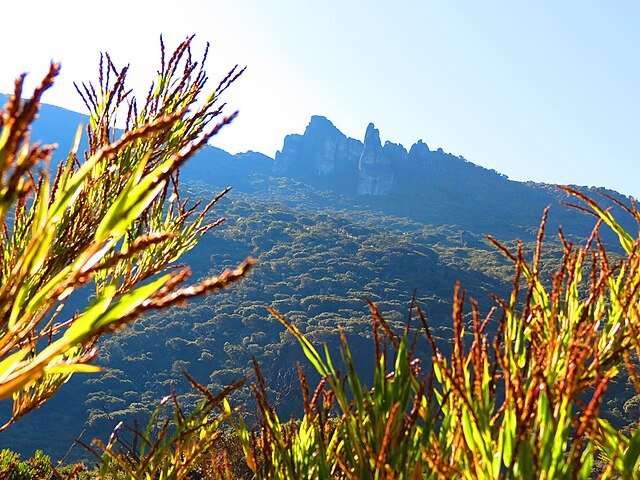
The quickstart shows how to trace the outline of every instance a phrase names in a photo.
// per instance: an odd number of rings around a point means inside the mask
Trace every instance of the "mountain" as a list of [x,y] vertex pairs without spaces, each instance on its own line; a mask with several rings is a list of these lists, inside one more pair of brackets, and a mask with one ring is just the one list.
[[[285,138],[282,150],[276,153],[273,172],[278,175],[309,180],[330,179],[340,179],[338,184],[358,195],[389,196],[401,192],[404,186],[417,176],[421,178],[435,176],[441,181],[467,174],[463,158],[444,153],[442,149],[431,151],[426,143],[419,139],[408,151],[401,145],[388,141],[382,146],[379,132],[371,122],[367,127],[363,142],[347,137],[341,132],[326,118],[319,116],[313,116],[303,135],[289,135]],[[494,181],[504,176],[491,172],[487,177]],[[477,173],[484,169],[471,164]]]
[[[38,119],[34,123],[31,135],[31,140],[49,144],[57,143],[58,147],[54,157],[54,164],[65,157],[70,150],[71,150],[76,133],[79,126],[86,127],[88,120],[87,115],[75,112],[59,107],[46,104],[42,104]],[[4,106],[8,99],[6,95],[0,93],[0,105]],[[86,148],[86,143],[81,144],[82,149]]]
[[[552,232],[561,226],[578,236],[588,236],[592,225],[574,211],[561,204],[567,197],[556,186],[542,183],[511,181],[503,174],[471,163],[463,157],[444,152],[441,148],[432,151],[424,141],[419,140],[407,150],[402,145],[386,141],[382,146],[379,132],[372,123],[367,126],[363,142],[345,136],[325,117],[313,116],[303,135],[288,135],[281,150],[275,154],[273,174],[299,180],[313,186],[350,196],[355,205],[433,225],[454,224],[475,233],[490,233],[507,238],[532,239],[536,233],[541,213],[548,206],[553,206],[548,225]],[[630,199],[614,191],[601,188],[576,187],[588,195],[597,196],[600,191],[624,203]]]
[[[550,230],[555,231],[560,227],[577,238],[586,237],[592,228],[592,222],[563,205],[566,195],[553,184],[513,181],[494,170],[484,168],[439,148],[432,150],[425,141],[419,140],[407,150],[401,145],[387,141],[382,145],[379,132],[372,123],[367,126],[362,141],[347,137],[325,117],[313,115],[303,134],[293,134],[285,137],[282,149],[272,158],[261,153],[250,151],[233,155],[213,146],[207,146],[186,165],[182,172],[183,180],[199,182],[217,188],[224,188],[230,185],[240,192],[265,195],[291,205],[303,202],[307,208],[332,208],[349,211],[372,211],[401,217],[429,225],[458,225],[461,229],[477,234],[491,233],[502,238],[534,239],[543,209],[552,206],[548,224]],[[59,145],[53,165],[67,154],[78,126],[87,122],[86,116],[57,107],[43,104],[41,119],[36,122],[32,138]],[[587,195],[595,196],[602,192],[622,202],[628,202],[628,198],[612,190],[590,187],[577,187]],[[286,197],[291,188],[302,192],[294,199]],[[613,205],[606,199],[602,199],[605,205]],[[0,103],[6,100],[0,95]]]
[[[510,288],[512,266],[482,236],[489,232],[513,248],[518,237],[530,253],[544,207],[552,205],[543,270],[551,272],[562,251],[553,234],[561,224],[567,238],[582,239],[593,229],[594,219],[560,203],[566,196],[553,185],[511,181],[505,176],[418,141],[407,150],[401,145],[380,141],[380,134],[372,123],[364,129],[362,140],[347,137],[325,117],[313,116],[303,134],[288,135],[274,158],[253,151],[234,155],[213,146],[206,147],[187,164],[180,175],[187,193],[192,199],[210,199],[222,188],[233,184],[234,190],[218,204],[214,214],[229,219],[181,260],[192,267],[195,278],[215,274],[253,254],[260,262],[251,276],[232,289],[185,307],[156,313],[101,341],[98,363],[106,368],[104,374],[74,377],[50,402],[0,435],[0,448],[9,447],[30,456],[37,447],[58,458],[64,455],[76,436],[83,432],[85,443],[98,436],[105,441],[117,421],[146,417],[172,386],[189,403],[195,400],[182,376],[183,370],[214,391],[251,371],[252,356],[260,362],[283,417],[295,410],[297,391],[294,366],[303,357],[292,337],[270,319],[264,307],[269,304],[298,325],[313,342],[326,344],[335,352],[338,325],[348,337],[357,365],[369,365],[372,353],[369,316],[364,298],[373,300],[393,326],[401,329],[414,290],[445,349],[450,337],[451,298],[455,281],[460,281],[485,314],[493,304],[489,293],[506,296]],[[45,104],[31,138],[61,145],[54,164],[68,152],[78,124],[87,118],[79,114]],[[620,385],[618,399],[606,408],[621,413],[630,394]],[[429,362],[428,347],[420,340],[416,347]],[[250,397],[243,394],[235,400],[251,408]],[[75,447],[69,459],[87,455],[82,449]],[[627,199],[614,191],[605,192],[622,201]],[[588,195],[597,195],[594,189],[581,187]],[[11,406],[0,403],[0,414]]]

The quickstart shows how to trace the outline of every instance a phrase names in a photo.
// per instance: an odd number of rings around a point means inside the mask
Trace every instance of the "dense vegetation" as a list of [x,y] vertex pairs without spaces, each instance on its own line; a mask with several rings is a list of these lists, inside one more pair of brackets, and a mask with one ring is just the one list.
[[[421,307],[413,299],[406,327],[396,331],[370,302],[374,375],[363,375],[345,335],[341,333],[341,363],[327,348],[322,355],[308,338],[274,309],[269,310],[299,343],[308,364],[321,378],[313,389],[304,368],[298,368],[303,407],[298,420],[283,422],[258,364],[254,362],[255,380],[250,387],[256,399],[258,424],[248,429],[246,410],[235,411],[227,399],[237,384],[216,395],[188,377],[202,401],[187,414],[173,396],[175,429],[167,429],[159,414],[168,407],[166,400],[153,414],[148,427],[115,432],[108,444],[98,442],[95,452],[100,455],[100,475],[109,478],[203,478],[494,478],[637,478],[640,438],[636,425],[631,425],[626,433],[616,429],[599,413],[612,381],[623,372],[638,389],[636,352],[640,349],[638,300],[640,280],[639,241],[628,235],[608,214],[586,197],[582,199],[616,232],[627,255],[614,264],[597,237],[597,229],[583,248],[565,241],[562,259],[549,284],[542,279],[542,228],[534,253],[525,254],[522,245],[512,251],[495,241],[495,247],[515,264],[513,289],[508,299],[497,299],[500,312],[481,317],[475,301],[467,308],[463,291],[456,286],[453,309],[453,341],[448,352],[441,348]],[[427,339],[433,355],[429,365],[414,344],[419,336]]]
[[[638,328],[639,242],[597,204],[575,189],[569,192],[610,228],[609,237],[620,241],[617,250],[600,241],[599,229],[586,241],[584,218],[575,210],[566,233],[542,245],[544,230],[516,223],[497,233],[504,243],[484,238],[475,227],[478,216],[452,216],[465,228],[442,222],[437,211],[427,216],[414,203],[408,213],[399,199],[357,201],[336,191],[256,175],[249,192],[222,199],[203,184],[189,184],[189,196],[216,199],[196,216],[177,192],[177,168],[229,119],[206,131],[206,124],[221,113],[212,106],[233,75],[190,117],[186,109],[201,91],[206,75],[192,60],[187,40],[162,68],[158,85],[139,113],[132,101],[124,133],[113,128],[118,106],[125,105],[124,71],[118,72],[107,57],[101,72],[99,94],[90,85],[83,89],[91,115],[85,160],[72,155],[60,165],[50,194],[47,174],[30,174],[39,161],[51,155],[49,148],[22,148],[41,95],[55,74],[55,68],[30,103],[19,103],[20,82],[3,118],[5,236],[2,277],[7,318],[2,332],[8,355],[0,359],[0,386],[14,404],[0,442],[17,451],[29,450],[36,431],[49,452],[61,458],[73,438],[85,427],[82,443],[97,456],[101,478],[546,478],[637,477],[640,437],[636,430]],[[80,465],[55,468],[42,451],[25,461],[10,450],[0,451],[0,478],[94,478],[98,473]],[[160,309],[240,279],[248,266],[211,278],[222,266],[234,267],[250,254],[261,258],[253,274],[233,289],[182,308]],[[423,208],[436,209],[428,200],[435,190],[456,213],[456,201],[447,196],[457,185],[445,176],[439,187],[426,182],[430,195],[406,186],[405,195],[424,200]],[[180,256],[201,280],[195,287],[179,288],[186,272],[155,277]],[[91,370],[96,346],[107,372],[81,381],[69,378],[72,372]],[[214,202],[229,219],[225,228],[203,237],[218,221],[207,212]],[[145,316],[112,338],[98,338],[146,312]],[[466,201],[482,204],[483,192],[475,192]],[[523,232],[526,243],[514,242],[512,233]],[[89,454],[77,447],[67,459]],[[70,316],[71,322],[57,323],[55,315]],[[500,213],[511,215],[503,197]],[[252,377],[250,388],[241,388],[247,376]],[[631,220],[640,219],[638,212],[630,208]],[[96,291],[86,300],[91,280]]]
[[[46,411],[16,427],[12,444],[30,443],[30,427],[37,423],[44,439],[50,427],[52,438],[60,438],[61,419],[69,442],[61,443],[57,456],[63,454],[74,437],[85,428],[88,439],[106,433],[119,421],[151,412],[155,400],[165,395],[172,383],[182,392],[188,388],[181,371],[186,370],[210,389],[218,389],[251,371],[251,356],[258,358],[264,369],[270,388],[287,392],[288,397],[279,401],[282,408],[295,408],[297,392],[294,370],[280,368],[302,359],[292,337],[286,335],[269,319],[265,306],[271,305],[293,320],[315,341],[337,346],[336,326],[340,325],[358,346],[356,356],[363,361],[371,357],[370,324],[365,298],[376,301],[391,323],[398,326],[406,317],[412,292],[415,288],[428,314],[437,323],[435,335],[448,339],[451,334],[449,323],[453,286],[458,279],[470,286],[470,292],[487,310],[491,302],[488,292],[504,294],[508,290],[510,268],[495,249],[479,236],[461,235],[460,231],[444,227],[432,228],[390,217],[357,223],[324,213],[304,212],[232,193],[217,206],[228,218],[225,225],[206,237],[184,259],[194,270],[194,275],[206,275],[213,264],[218,268],[232,266],[249,254],[261,259],[252,275],[230,290],[191,306],[148,315],[101,345],[101,364],[109,368],[104,374],[70,384]],[[85,398],[87,415],[65,414],[76,398]],[[379,227],[382,220],[397,226]],[[49,419],[55,417],[57,422],[49,427]],[[201,195],[209,192],[201,190],[192,192]]]
[[[50,160],[54,147],[30,143],[30,127],[38,114],[41,96],[52,85],[60,67],[54,63],[29,100],[21,99],[25,75],[16,79],[14,91],[0,115],[0,221],[3,225],[0,264],[0,400],[13,404],[0,426],[0,432],[9,429],[15,422],[43,405],[73,374],[100,371],[92,362],[96,355],[96,343],[102,335],[116,331],[148,311],[162,309],[211,292],[221,290],[243,277],[254,262],[249,258],[236,269],[185,288],[189,268],[167,270],[207,232],[220,222],[205,222],[205,217],[222,194],[200,209],[182,200],[178,186],[178,168],[236,115],[223,117],[218,97],[238,76],[233,70],[197,108],[193,108],[206,83],[205,71],[191,58],[190,39],[185,40],[167,60],[163,48],[159,75],[144,103],[138,104],[126,87],[127,68],[118,71],[108,55],[101,59],[98,84],[84,84],[78,88],[90,112],[85,158],[77,156],[80,131],[75,146],[53,175],[41,166]],[[127,122],[124,132],[117,132],[115,125],[118,118]],[[78,297],[83,307],[74,312]],[[126,104],[127,113],[123,119],[122,110]]]

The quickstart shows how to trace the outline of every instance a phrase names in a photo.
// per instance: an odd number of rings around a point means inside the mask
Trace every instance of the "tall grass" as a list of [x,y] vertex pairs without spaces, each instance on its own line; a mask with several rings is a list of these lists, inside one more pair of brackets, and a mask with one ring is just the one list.
[[[527,260],[521,244],[514,253],[488,237],[514,264],[514,280],[510,299],[496,299],[499,308],[483,318],[472,300],[468,314],[462,287],[456,286],[453,305],[453,335],[451,353],[446,356],[431,334],[428,322],[418,304],[412,304],[413,317],[418,319],[433,351],[431,366],[414,355],[415,339],[409,325],[401,335],[394,333],[371,303],[375,349],[375,370],[372,385],[365,385],[357,373],[346,339],[342,336],[342,374],[326,348],[322,354],[297,329],[277,312],[270,312],[297,338],[307,359],[322,379],[312,396],[308,393],[305,376],[301,374],[305,413],[300,421],[282,423],[268,401],[261,375],[253,387],[263,419],[258,429],[250,431],[240,418],[235,424],[248,462],[256,478],[325,478],[394,479],[437,478],[490,479],[508,478],[541,479],[639,478],[640,433],[635,429],[630,438],[615,430],[598,412],[609,383],[624,371],[639,386],[634,364],[640,348],[640,319],[639,304],[640,270],[639,241],[624,231],[609,213],[577,191],[565,189],[584,202],[586,208],[601,219],[585,246],[574,246],[563,238],[564,258],[549,282],[540,275],[545,222],[543,218],[533,258]],[[613,265],[597,235],[602,221],[615,231],[627,256]],[[628,210],[638,220],[637,209]]]
[[[88,149],[82,156],[77,153],[81,131],[77,134],[74,148],[51,178],[47,169],[54,147],[30,143],[29,130],[37,115],[42,95],[52,85],[60,66],[54,63],[29,100],[22,101],[24,74],[16,81],[14,91],[0,115],[0,222],[2,226],[0,252],[0,400],[13,399],[13,413],[0,427],[0,431],[45,402],[76,372],[95,372],[96,340],[100,335],[115,331],[149,310],[162,308],[224,288],[243,277],[254,262],[249,258],[236,269],[189,287],[182,286],[189,275],[189,268],[166,270],[222,219],[210,223],[204,218],[224,192],[202,208],[181,198],[178,183],[179,168],[237,115],[222,116],[224,104],[220,104],[220,96],[242,72],[235,68],[203,99],[207,77],[203,67],[206,51],[201,62],[194,61],[191,50],[192,37],[187,39],[167,58],[162,44],[160,69],[143,103],[139,104],[126,86],[127,68],[117,69],[108,55],[101,57],[98,82],[77,86],[89,110]],[[64,307],[79,289],[91,284],[95,293],[87,308],[66,317]],[[124,131],[117,130],[117,121],[124,122]]]
[[[99,472],[101,477],[116,480],[152,478],[156,480],[171,480],[206,476],[210,477],[231,478],[231,464],[219,448],[224,436],[223,423],[229,420],[231,412],[223,409],[223,403],[228,395],[243,384],[244,380],[230,386],[214,396],[187,375],[187,377],[195,389],[203,393],[203,400],[190,413],[185,413],[179,404],[175,394],[165,397],[153,413],[146,426],[142,428],[137,424],[132,428],[120,423],[106,445],[98,440],[94,441],[94,447],[84,446],[96,454],[100,462]],[[163,417],[163,411],[169,402],[173,407],[172,417]],[[221,457],[216,460],[215,456],[222,453]],[[120,429],[126,430],[122,435]],[[215,460],[207,462],[207,458]],[[97,452],[104,452],[100,456]]]
[[[456,284],[453,302],[453,338],[447,355],[431,334],[428,321],[417,302],[412,302],[410,320],[403,332],[395,332],[370,302],[376,366],[371,384],[366,385],[353,360],[346,337],[341,334],[340,364],[331,356],[326,346],[318,350],[298,329],[275,310],[269,311],[297,339],[311,368],[320,375],[320,383],[310,391],[306,372],[299,368],[304,413],[301,418],[282,420],[268,398],[265,379],[255,363],[255,382],[251,384],[259,411],[259,423],[251,428],[225,398],[214,421],[222,417],[231,424],[237,437],[230,443],[217,433],[212,451],[220,458],[233,458],[241,448],[245,471],[227,462],[225,469],[211,470],[200,478],[313,479],[552,479],[639,478],[640,434],[636,427],[629,436],[615,430],[598,412],[609,384],[622,374],[630,377],[640,391],[636,367],[640,347],[640,273],[639,240],[623,230],[610,213],[576,190],[564,189],[582,201],[583,208],[600,218],[591,236],[582,247],[571,244],[560,234],[565,253],[556,272],[548,279],[540,274],[546,216],[545,212],[535,250],[529,259],[520,244],[514,252],[488,237],[514,264],[513,288],[509,299],[496,298],[497,306],[483,318],[473,300],[467,302],[461,286]],[[613,264],[597,234],[603,222],[616,232],[626,256]],[[416,341],[423,335],[433,352],[431,361],[416,355]],[[102,456],[106,465],[113,453],[106,447]],[[636,207],[627,211],[640,221]],[[181,448],[176,444],[171,450],[174,457]]]

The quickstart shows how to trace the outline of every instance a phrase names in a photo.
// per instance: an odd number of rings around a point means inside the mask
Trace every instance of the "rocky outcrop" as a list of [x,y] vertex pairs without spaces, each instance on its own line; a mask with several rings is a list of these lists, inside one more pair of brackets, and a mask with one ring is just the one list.
[[431,152],[427,144],[422,141],[423,140],[418,140],[411,148],[408,154],[408,161],[409,167],[413,167],[425,165],[427,161],[428,157],[430,157]]
[[274,168],[275,174],[299,177],[323,177],[347,171],[355,170],[362,148],[362,143],[354,139],[348,138],[341,132],[325,117],[313,116],[303,135],[294,134],[286,136],[282,150],[276,153]]
[[303,179],[329,178],[339,174],[342,181],[346,178],[353,182],[351,188],[361,195],[386,195],[394,188],[397,170],[408,167],[409,161],[408,154],[402,145],[386,142],[382,147],[379,132],[372,123],[368,126],[365,134],[364,143],[352,138],[347,137],[341,132],[325,117],[313,116],[303,135],[296,134],[288,135],[285,139],[282,150],[276,153],[274,165],[274,174]]
[[419,183],[423,188],[446,183],[452,188],[457,188],[470,179],[481,179],[485,185],[504,180],[500,175],[467,162],[464,158],[452,155],[439,148],[434,151],[420,139],[408,151],[401,145],[387,141],[382,145],[379,132],[371,122],[368,126],[364,136],[364,142],[345,136],[326,117],[313,116],[303,134],[287,135],[282,150],[276,153],[273,170],[276,175],[292,177],[312,183],[320,182],[346,194],[385,196],[396,191],[414,187]]
[[387,142],[384,147],[381,144],[379,132],[375,127],[373,123],[369,123],[366,131],[363,148],[359,161],[358,166],[359,173],[358,178],[357,193],[360,195],[386,195],[392,190],[394,183],[397,163],[404,157],[406,158],[407,152],[401,146]]

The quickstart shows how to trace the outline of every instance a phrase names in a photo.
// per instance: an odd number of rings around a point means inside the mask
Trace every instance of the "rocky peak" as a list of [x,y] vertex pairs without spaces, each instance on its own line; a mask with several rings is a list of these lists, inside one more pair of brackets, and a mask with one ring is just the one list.
[[409,155],[423,155],[428,153],[431,151],[426,143],[425,144],[422,140],[418,140],[411,148],[409,152]]
[[408,154],[405,148],[400,144],[393,143],[389,141],[386,141],[383,147],[383,155],[389,158],[390,162],[395,165],[404,167],[407,163]]
[[379,131],[372,122],[366,128],[363,142],[346,136],[335,127],[333,123],[323,116],[312,116],[303,134],[293,134],[286,137],[281,151],[276,153],[273,169],[275,174],[299,179],[311,183],[316,182],[329,183],[349,193],[356,192],[360,195],[385,196],[406,185],[411,185],[417,176],[424,179],[433,178],[454,180],[462,178],[466,175],[476,175],[481,169],[438,149],[433,152],[425,142],[418,140],[408,151],[402,145],[387,141],[382,145]]
[[310,121],[305,130],[304,136],[323,136],[328,135],[333,136],[337,133],[339,135],[343,135],[333,124],[330,120],[323,116],[315,115],[311,117]]
[[358,179],[357,193],[361,195],[387,195],[391,190],[393,186],[395,178],[395,172],[393,166],[395,157],[398,152],[395,144],[386,143],[384,148],[382,147],[379,134],[373,123],[369,123],[365,135],[363,150],[359,160],[358,167],[359,172]]
[[365,151],[367,148],[379,150],[382,148],[379,131],[380,130],[376,129],[374,123],[369,123],[366,130],[364,139],[364,143]]
[[310,121],[303,135],[288,135],[285,139],[282,150],[276,153],[274,165],[274,173],[304,178],[309,177],[326,176],[347,170],[356,168],[358,157],[362,149],[362,144],[356,140],[348,138],[333,125],[327,118],[320,116],[312,116]]
[[431,152],[427,144],[422,141],[423,140],[418,140],[411,148],[408,154],[408,160],[410,165],[423,165]]

